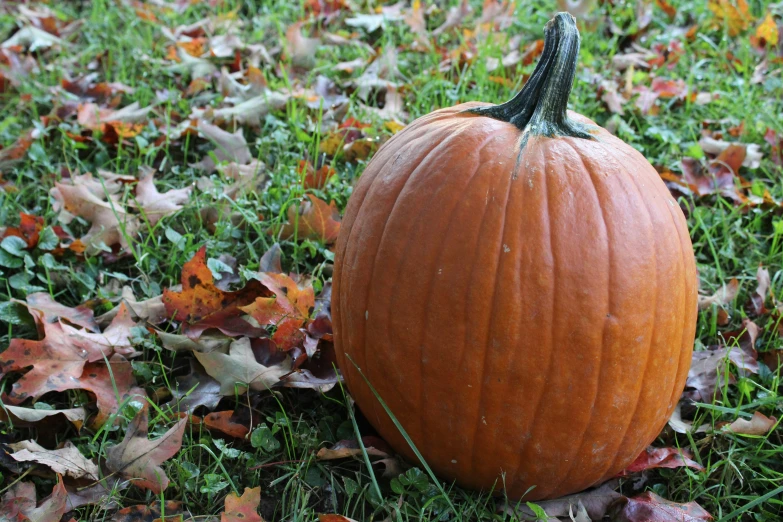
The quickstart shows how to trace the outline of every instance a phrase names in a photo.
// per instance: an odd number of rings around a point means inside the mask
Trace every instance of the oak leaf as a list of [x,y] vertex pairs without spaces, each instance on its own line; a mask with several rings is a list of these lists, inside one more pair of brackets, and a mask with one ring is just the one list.
[[684,466],[703,471],[704,467],[696,461],[692,460],[690,452],[686,449],[675,448],[671,447],[665,448],[660,448],[648,447],[624,470],[618,475],[622,476],[654,468],[675,468]]
[[269,366],[262,365],[257,361],[248,338],[242,338],[232,343],[228,354],[218,352],[204,353],[194,352],[195,356],[209,374],[221,384],[220,395],[229,396],[244,393],[248,388],[260,391],[269,389],[277,384],[281,378],[292,371],[290,359],[286,358],[280,363]]
[[768,417],[760,412],[756,411],[751,419],[747,420],[743,418],[739,418],[730,424],[724,427],[724,430],[739,434],[760,436],[765,435],[778,423],[776,417]]
[[162,463],[176,454],[181,448],[184,430],[187,422],[187,418],[182,419],[174,426],[155,440],[148,440],[148,414],[149,406],[146,402],[144,407],[140,410],[129,425],[122,442],[111,447],[106,450],[107,457],[106,464],[111,471],[133,481],[135,485],[152,491],[156,494],[160,494],[167,486],[170,481],[161,467]]
[[24,522],[50,522],[60,520],[67,510],[67,493],[61,476],[58,475],[58,482],[53,488],[52,493],[36,507],[36,497],[35,486],[31,483],[18,483],[4,494],[0,506],[0,512],[5,516],[4,520]]
[[59,320],[64,320],[74,325],[80,326],[92,332],[99,332],[100,330],[94,318],[94,311],[88,307],[83,305],[73,308],[65,306],[55,301],[48,293],[42,292],[36,293],[28,294],[24,302],[20,301],[18,302],[25,304],[32,315],[39,325],[46,323],[53,323]]
[[99,480],[99,470],[97,465],[92,461],[86,458],[72,442],[66,441],[62,448],[51,450],[44,448],[31,439],[7,445],[14,451],[10,457],[19,462],[35,462],[46,466],[56,473],[69,476],[76,479],[83,478],[95,481]]
[[136,187],[136,203],[151,225],[155,225],[161,218],[182,208],[182,204],[187,202],[193,187],[188,187],[170,190],[164,193],[160,193],[153,183],[154,169],[146,168],[142,168],[142,175]]

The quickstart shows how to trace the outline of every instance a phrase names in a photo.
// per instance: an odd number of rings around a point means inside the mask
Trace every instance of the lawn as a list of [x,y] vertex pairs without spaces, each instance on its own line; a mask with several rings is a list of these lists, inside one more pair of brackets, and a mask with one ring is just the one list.
[[533,2],[326,0],[281,1],[98,0],[91,2],[0,3],[0,351],[0,521],[206,520],[329,521],[414,520],[502,521],[546,519],[572,520],[562,502],[532,504],[462,489],[396,457],[362,416],[334,372],[329,297],[339,222],[356,181],[379,147],[408,123],[436,109],[474,100],[501,103],[524,86],[542,50],[543,27],[556,11],[568,7],[578,18],[583,43],[569,108],[590,118],[645,155],[677,199],[687,218],[699,272],[700,298],[693,367],[675,416],[634,469],[602,490],[573,498],[574,520],[709,520],[774,521],[783,518],[783,404],[783,323],[783,139],[783,4],[746,0]]

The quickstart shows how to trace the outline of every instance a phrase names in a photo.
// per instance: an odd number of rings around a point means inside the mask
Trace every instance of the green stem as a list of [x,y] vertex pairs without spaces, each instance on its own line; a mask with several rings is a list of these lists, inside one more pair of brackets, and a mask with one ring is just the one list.
[[580,44],[580,37],[574,17],[568,13],[560,12],[546,24],[544,49],[541,57],[532,75],[521,91],[512,99],[501,105],[471,109],[466,112],[489,117],[514,124],[519,129],[531,135],[558,136],[566,136],[593,139],[586,126],[567,118],[567,104],[575,76]]

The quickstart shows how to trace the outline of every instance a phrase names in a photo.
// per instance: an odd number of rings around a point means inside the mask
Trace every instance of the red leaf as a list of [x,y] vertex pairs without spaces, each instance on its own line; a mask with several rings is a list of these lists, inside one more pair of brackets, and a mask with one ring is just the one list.
[[660,468],[675,468],[684,466],[703,471],[705,468],[697,462],[693,461],[689,451],[673,447],[661,448],[649,447],[639,455],[630,466],[620,473],[619,476],[623,476],[649,469]]

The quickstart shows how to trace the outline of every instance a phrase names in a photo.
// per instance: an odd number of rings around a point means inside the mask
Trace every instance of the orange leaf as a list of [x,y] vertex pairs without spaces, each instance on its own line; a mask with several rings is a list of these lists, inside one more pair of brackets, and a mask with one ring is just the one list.
[[273,273],[262,273],[261,278],[262,283],[274,293],[275,297],[259,297],[251,304],[241,309],[252,316],[259,324],[277,326],[272,339],[280,350],[289,350],[300,344],[304,339],[304,335],[300,330],[308,319],[314,308],[315,303],[314,290],[310,284],[301,289],[288,275]]
[[748,28],[753,19],[749,11],[749,7],[746,0],[710,0],[707,7],[712,11],[718,24],[727,26],[729,36],[736,36]]
[[42,217],[26,214],[20,212],[20,223],[19,227],[8,227],[2,237],[16,236],[26,241],[28,248],[33,248],[38,244],[39,234],[44,229],[44,221]]
[[340,217],[334,201],[330,204],[308,193],[309,202],[302,202],[299,206],[291,205],[288,209],[288,222],[283,225],[281,232],[282,238],[289,239],[295,235],[300,239],[308,239],[321,240],[328,244],[335,242],[339,233],[340,225]]
[[165,288],[162,298],[167,312],[173,319],[187,323],[184,327],[184,333],[191,337],[197,337],[207,328],[217,328],[227,335],[249,335],[255,337],[264,335],[263,330],[254,327],[240,318],[241,312],[240,307],[250,304],[259,296],[269,296],[268,292],[258,280],[250,280],[244,288],[235,292],[220,290],[214,283],[213,275],[206,263],[206,247],[202,247],[183,267],[181,279],[183,291],[177,292]]
[[243,494],[240,498],[234,493],[230,493],[225,499],[225,512],[221,514],[221,522],[264,522],[263,518],[256,512],[260,503],[260,487],[254,488],[246,488]]
[[233,437],[238,438],[244,438],[250,431],[249,427],[236,421],[233,410],[228,411],[214,412],[207,415],[203,418],[203,423],[210,429],[214,429]]

